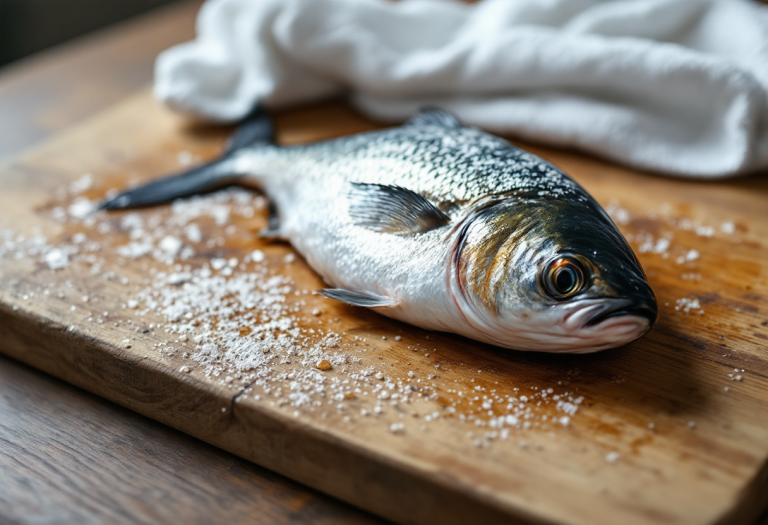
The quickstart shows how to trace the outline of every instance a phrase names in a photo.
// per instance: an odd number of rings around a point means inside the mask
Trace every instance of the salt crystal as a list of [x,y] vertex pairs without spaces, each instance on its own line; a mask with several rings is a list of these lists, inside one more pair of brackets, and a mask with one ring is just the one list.
[[182,241],[176,237],[172,236],[165,236],[160,242],[158,246],[161,250],[167,254],[172,257],[176,256],[182,248]]
[[608,452],[610,453],[606,454],[605,458],[608,463],[616,463],[620,457],[618,452]]
[[211,268],[217,271],[224,269],[227,265],[227,260],[222,258],[213,258],[210,262]]
[[93,202],[86,198],[80,197],[73,202],[67,209],[69,215],[77,219],[83,219],[95,211],[97,206],[95,202]]
[[720,227],[721,231],[726,234],[733,234],[735,231],[735,227],[734,223],[729,221],[730,222],[723,222]]
[[392,433],[396,434],[400,434],[404,432],[404,423],[392,423],[389,428]]
[[76,194],[81,193],[90,189],[93,185],[93,175],[89,173],[85,173],[77,180],[69,184],[69,192],[72,194]]
[[136,259],[145,255],[151,252],[153,248],[152,244],[145,242],[130,242],[129,244],[118,247],[116,251],[120,256],[133,259]]
[[193,156],[190,152],[186,151],[182,151],[177,154],[177,161],[179,165],[184,167],[188,166],[193,163]]
[[667,252],[669,248],[671,243],[669,239],[665,238],[660,238],[662,239],[658,239],[652,251],[655,253],[660,254]]
[[254,250],[250,255],[252,261],[256,263],[260,263],[264,261],[265,259],[265,253],[260,250]]
[[202,233],[198,225],[194,223],[191,223],[184,227],[184,232],[188,240],[193,243],[200,243],[202,240]]
[[67,267],[69,263],[69,259],[67,254],[63,250],[59,249],[52,249],[45,254],[44,259],[50,269],[55,270],[63,269]]

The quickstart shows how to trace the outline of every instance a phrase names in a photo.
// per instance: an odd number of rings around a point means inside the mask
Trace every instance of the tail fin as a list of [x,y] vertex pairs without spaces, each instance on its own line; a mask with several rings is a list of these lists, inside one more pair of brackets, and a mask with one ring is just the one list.
[[101,203],[100,209],[113,210],[153,206],[169,202],[179,198],[212,191],[237,183],[238,179],[245,174],[237,171],[236,153],[243,148],[274,143],[271,119],[263,108],[257,107],[238,128],[229,140],[222,156],[216,160],[181,173],[158,179],[136,188],[129,190]]
[[244,118],[244,120],[230,138],[225,148],[224,156],[225,156],[244,147],[275,144],[272,121],[265,109],[261,106],[256,106],[252,112]]

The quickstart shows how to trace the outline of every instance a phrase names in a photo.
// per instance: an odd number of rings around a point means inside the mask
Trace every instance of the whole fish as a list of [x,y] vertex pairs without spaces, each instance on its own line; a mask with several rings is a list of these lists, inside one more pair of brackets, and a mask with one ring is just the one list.
[[128,191],[102,204],[106,210],[153,205],[234,184],[255,188],[267,194],[270,202],[270,225],[263,235],[289,240],[331,288],[320,291],[323,295],[428,329],[452,332],[499,346],[519,350],[584,353],[616,347],[635,340],[646,333],[659,315],[655,296],[634,253],[607,214],[585,190],[556,167],[498,137],[461,124],[452,114],[436,109],[424,110],[403,126],[299,146],[281,147],[274,144],[269,116],[258,109],[235,134],[219,160]]

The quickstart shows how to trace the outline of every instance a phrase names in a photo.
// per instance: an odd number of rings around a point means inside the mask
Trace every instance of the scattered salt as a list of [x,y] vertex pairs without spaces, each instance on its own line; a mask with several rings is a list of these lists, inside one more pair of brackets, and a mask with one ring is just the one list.
[[55,270],[66,268],[69,264],[69,260],[68,256],[64,251],[60,249],[54,248],[49,251],[45,254],[44,259],[50,269]]
[[180,151],[177,156],[177,161],[180,166],[184,167],[188,166],[192,164],[194,159],[192,154],[187,151]]
[[182,247],[182,241],[176,237],[172,236],[166,236],[159,242],[159,247],[162,251],[171,256],[176,256],[180,251]]
[[227,266],[227,260],[222,258],[213,258],[210,262],[211,268],[217,271],[219,271],[223,269]]
[[193,243],[198,243],[202,242],[202,232],[199,226],[195,222],[187,225],[184,229],[184,233],[188,240]]
[[69,215],[76,219],[83,219],[95,211],[97,204],[84,197],[79,197],[67,209]]
[[265,253],[260,250],[254,250],[250,255],[251,260],[256,263],[260,263],[264,262],[265,258]]

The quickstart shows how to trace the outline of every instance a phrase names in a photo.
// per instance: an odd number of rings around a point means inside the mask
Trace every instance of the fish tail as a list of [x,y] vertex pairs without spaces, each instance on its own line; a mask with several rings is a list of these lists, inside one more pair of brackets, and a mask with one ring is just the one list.
[[225,156],[246,147],[257,147],[260,145],[271,145],[275,143],[272,120],[266,110],[258,104],[251,113],[247,115],[230,138],[225,148],[224,155]]
[[228,186],[239,184],[245,174],[241,164],[237,162],[238,153],[241,149],[275,144],[272,122],[267,112],[258,106],[244,121],[230,138],[221,157],[213,161],[177,174],[170,175],[150,182],[146,184],[123,192],[101,203],[100,209],[110,210],[146,207],[167,203],[179,198],[213,191]]

